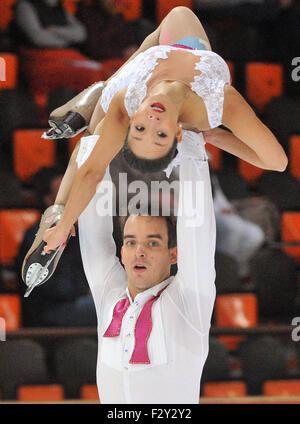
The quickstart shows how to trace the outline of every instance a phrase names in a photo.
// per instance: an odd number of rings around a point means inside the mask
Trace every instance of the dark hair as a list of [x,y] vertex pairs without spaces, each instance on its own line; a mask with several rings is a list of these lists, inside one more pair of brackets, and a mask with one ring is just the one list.
[[[177,235],[176,222],[177,224],[176,216],[173,215],[167,216],[162,215],[160,210],[158,217],[165,219],[167,225],[168,237],[168,249],[170,249],[177,246]],[[125,225],[127,221],[130,216],[152,216],[147,213],[139,212],[141,213],[136,213],[130,214],[130,212],[127,216],[119,217],[120,221],[122,238],[123,240],[124,235],[124,231]]]
[[143,173],[153,173],[163,171],[169,164],[176,155],[177,153],[177,148],[178,140],[176,136],[174,139],[173,144],[167,154],[162,157],[158,159],[148,159],[137,157],[132,151],[128,143],[128,136],[130,128],[129,126],[125,141],[123,146],[122,151],[123,156],[129,165],[133,168]]

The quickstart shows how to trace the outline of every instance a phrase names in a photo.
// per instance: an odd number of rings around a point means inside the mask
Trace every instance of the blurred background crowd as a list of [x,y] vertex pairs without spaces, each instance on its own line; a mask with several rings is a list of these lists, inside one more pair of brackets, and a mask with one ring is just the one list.
[[[96,399],[95,372],[97,349],[96,332],[87,331],[97,328],[95,310],[82,265],[78,237],[71,239],[52,278],[45,284],[33,291],[29,298],[24,299],[25,286],[20,277],[22,261],[36,234],[41,213],[53,202],[72,151],[77,140],[40,140],[50,112],[96,81],[105,80],[123,64],[173,7],[181,5],[190,7],[203,23],[215,52],[221,55],[228,63],[233,85],[243,94],[258,115],[274,133],[290,158],[288,168],[282,173],[261,170],[208,144],[217,229],[216,264],[216,281],[217,293],[209,355],[204,369],[201,387],[201,396],[300,395],[300,348],[286,328],[294,317],[300,316],[300,141],[300,3],[296,0],[59,0],[0,0],[0,63],[5,65],[5,72],[0,72],[0,314],[5,320],[7,342],[0,342],[0,399],[41,400],[71,398]],[[252,335],[220,335],[220,331],[227,327],[239,329],[264,328]],[[64,337],[53,329],[67,330]],[[116,243],[121,243],[116,229]]]

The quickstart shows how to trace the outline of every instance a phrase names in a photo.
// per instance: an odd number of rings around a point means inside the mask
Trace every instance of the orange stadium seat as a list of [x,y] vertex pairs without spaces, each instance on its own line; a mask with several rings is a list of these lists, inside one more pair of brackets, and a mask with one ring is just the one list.
[[12,89],[16,87],[18,83],[18,60],[16,55],[9,53],[0,53],[0,90],[3,89]]
[[266,396],[300,396],[300,380],[280,380],[274,381],[268,380],[270,381],[265,381],[263,385],[263,394]]
[[132,21],[141,19],[142,15],[142,0],[116,0],[115,4],[119,12],[121,12],[125,19]]
[[[257,325],[258,318],[257,305],[257,298],[253,293],[247,294],[241,293],[243,294],[228,294],[218,295],[216,299],[216,325],[219,327],[232,327],[249,328]],[[219,339],[229,350],[236,350],[243,339],[243,336],[220,336]]]
[[45,140],[40,138],[44,130],[35,129],[31,130],[27,129],[25,130],[18,130],[14,132],[13,148],[14,150],[14,170],[17,176],[24,182],[29,182],[33,176],[40,168],[53,166],[55,163],[55,144],[53,140]]
[[222,150],[217,147],[212,145],[208,143],[206,143],[205,147],[210,156],[209,164],[213,170],[220,170],[222,167]]
[[238,163],[238,171],[241,176],[252,186],[256,184],[256,180],[266,171],[253,165],[239,158]]
[[156,0],[156,9],[157,23],[160,24],[164,17],[175,7],[181,6],[185,6],[193,10],[193,0]]
[[77,8],[77,6],[80,0],[63,0],[63,4],[65,9],[70,13],[74,15],[75,15]]
[[241,381],[235,381],[231,382],[208,382],[203,385],[203,396],[208,397],[241,397],[246,396],[247,392],[246,384]]
[[299,242],[299,245],[294,247],[285,247],[284,250],[286,254],[294,258],[300,263],[300,212],[284,212],[281,217],[281,231],[282,241],[289,242]]
[[16,2],[18,0],[1,0],[1,4],[0,9],[1,7],[0,20],[0,30],[1,30],[5,31],[8,28],[9,24],[12,19],[13,15],[12,7]]
[[81,395],[81,399],[88,400],[99,400],[99,396],[97,386],[92,384],[86,384],[82,386],[80,391]]
[[0,317],[4,319],[5,324],[5,328],[1,330],[9,331],[16,330],[20,328],[21,324],[21,304],[19,295],[4,294],[0,294]]
[[57,384],[53,384],[51,385],[24,385],[19,387],[17,393],[17,399],[20,401],[59,401],[64,399],[64,391],[62,386]]
[[295,135],[290,138],[289,145],[289,165],[290,171],[293,176],[300,181],[300,135]]
[[249,101],[257,108],[259,112],[263,112],[265,106],[273,97],[277,97],[281,95],[283,91],[283,70],[282,65],[269,63],[248,63],[246,66],[246,94]]
[[38,221],[40,217],[40,212],[37,210],[31,209],[23,210],[1,210],[0,213],[0,261],[3,265],[10,266],[14,266],[14,260],[16,256],[25,231],[31,226]]

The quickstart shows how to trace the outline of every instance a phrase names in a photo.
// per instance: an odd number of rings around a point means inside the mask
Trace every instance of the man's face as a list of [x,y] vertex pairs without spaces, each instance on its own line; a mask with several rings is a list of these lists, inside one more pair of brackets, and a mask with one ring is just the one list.
[[[147,98],[132,117],[130,124],[130,130],[128,136],[128,144],[132,152],[138,157],[148,159],[158,159],[166,155],[171,148],[175,137],[177,137],[178,141],[181,141],[181,130],[172,106],[166,99],[161,100],[160,96],[152,96],[151,98]],[[158,100],[163,101],[163,103],[159,102]]]
[[177,248],[168,249],[168,232],[166,220],[162,217],[142,216],[133,215],[127,219],[124,229],[123,244],[121,252],[122,256],[122,262],[125,268],[128,279],[128,285],[131,295],[135,295],[158,284],[166,279],[170,276],[170,265],[177,263]]

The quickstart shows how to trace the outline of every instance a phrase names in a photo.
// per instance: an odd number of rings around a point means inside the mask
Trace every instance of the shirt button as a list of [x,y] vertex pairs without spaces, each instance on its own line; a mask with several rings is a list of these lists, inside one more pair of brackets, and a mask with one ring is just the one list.
[[128,351],[128,349],[125,349],[126,354]]
[[132,335],[129,333],[128,332],[127,337],[130,337]]
[[128,371],[128,367],[124,367],[124,370],[127,371]]
[[135,316],[130,316],[130,319],[133,319],[134,317]]

